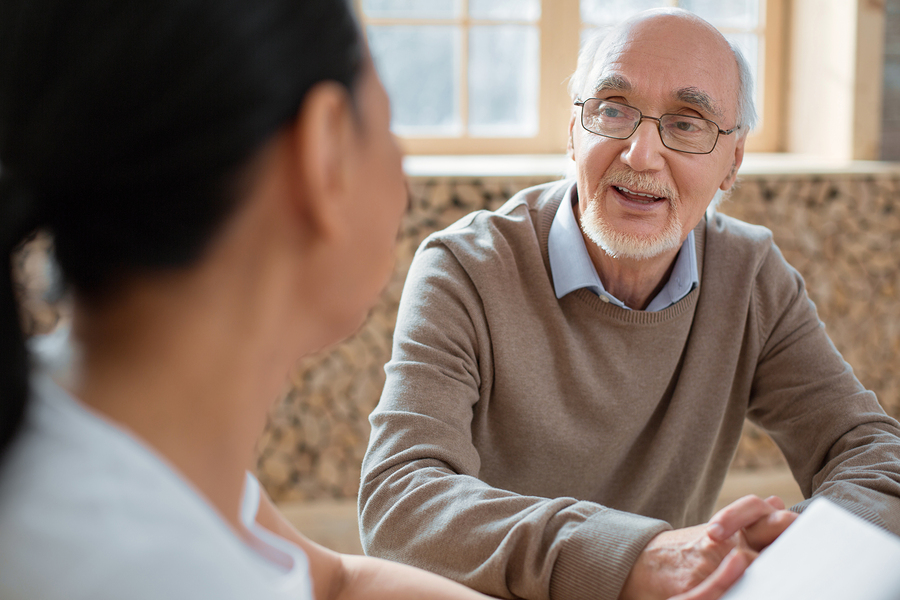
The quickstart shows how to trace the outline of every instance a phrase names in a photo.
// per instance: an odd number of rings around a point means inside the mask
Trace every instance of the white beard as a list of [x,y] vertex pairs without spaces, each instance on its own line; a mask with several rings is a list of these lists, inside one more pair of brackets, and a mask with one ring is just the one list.
[[613,258],[628,258],[640,260],[651,258],[680,247],[682,234],[678,214],[677,195],[667,187],[644,175],[631,171],[626,171],[621,173],[607,174],[596,188],[605,192],[610,185],[617,185],[631,189],[637,188],[657,196],[667,198],[668,210],[666,223],[662,231],[653,235],[637,235],[616,230],[601,216],[599,207],[602,200],[597,198],[591,198],[580,220],[581,229],[590,240]]

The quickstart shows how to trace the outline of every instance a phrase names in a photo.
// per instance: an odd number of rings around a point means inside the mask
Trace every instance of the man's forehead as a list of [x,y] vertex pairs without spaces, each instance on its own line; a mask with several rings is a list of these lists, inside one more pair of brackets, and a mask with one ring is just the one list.
[[[688,105],[708,114],[718,117],[722,117],[722,109],[709,93],[697,86],[684,86],[671,90],[670,95],[672,101]],[[635,87],[629,79],[620,73],[608,73],[601,76],[594,85],[594,94],[598,95],[607,92],[618,92],[629,93],[634,91]]]

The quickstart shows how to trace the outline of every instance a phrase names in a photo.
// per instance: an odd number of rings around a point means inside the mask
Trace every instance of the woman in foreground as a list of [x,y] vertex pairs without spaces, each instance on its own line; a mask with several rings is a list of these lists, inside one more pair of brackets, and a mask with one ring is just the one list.
[[[0,595],[4,600],[68,598],[247,598],[478,598],[474,592],[425,572],[373,559],[338,555],[304,539],[279,517],[248,472],[269,406],[297,358],[343,338],[359,326],[390,273],[397,226],[407,202],[398,149],[389,133],[389,103],[347,6],[342,0],[194,0],[147,2],[80,0],[3,0],[0,10],[0,229],[5,255],[0,287],[2,328],[0,378]],[[57,260],[73,300],[72,363],[66,374],[35,366],[25,350],[11,283],[9,254],[38,228],[53,233]]]
[[[338,555],[305,539],[280,517],[248,470],[271,403],[296,359],[342,338],[358,327],[391,271],[395,233],[407,202],[398,151],[389,132],[389,103],[344,0],[173,0],[154,2],[83,0],[4,0],[0,5],[0,237],[5,255],[0,289],[0,599],[74,599],[479,598],[477,593],[423,571],[369,558]],[[13,291],[10,254],[37,230],[52,232],[57,260],[75,307],[67,369],[54,369],[26,351]],[[752,558],[737,552],[711,577],[681,600],[716,598]]]

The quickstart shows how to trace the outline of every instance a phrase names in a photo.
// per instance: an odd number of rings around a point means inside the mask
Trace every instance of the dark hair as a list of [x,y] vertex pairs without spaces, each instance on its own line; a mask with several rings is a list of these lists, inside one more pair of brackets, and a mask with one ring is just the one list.
[[0,245],[4,254],[0,288],[0,457],[21,424],[28,394],[28,360],[12,285],[10,255],[33,230],[45,229],[53,234],[56,258],[67,283],[80,297],[101,299],[125,277],[145,270],[183,267],[196,259],[211,237],[240,200],[242,173],[261,146],[295,116],[308,90],[319,81],[338,81],[351,92],[365,58],[360,33],[346,0],[3,0],[0,4]]

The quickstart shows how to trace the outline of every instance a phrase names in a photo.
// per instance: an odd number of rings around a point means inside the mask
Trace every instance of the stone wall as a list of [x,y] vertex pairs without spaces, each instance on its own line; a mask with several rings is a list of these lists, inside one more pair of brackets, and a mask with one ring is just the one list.
[[[876,391],[883,405],[894,417],[900,417],[900,268],[900,176],[817,176],[746,176],[720,211],[770,228],[786,258],[803,274],[827,330],[864,385]],[[518,190],[548,178],[416,178],[411,181],[412,206],[403,223],[399,239],[397,265],[392,280],[363,328],[353,337],[329,351],[305,360],[298,368],[283,398],[271,412],[269,427],[261,441],[258,469],[261,480],[278,501],[354,497],[358,488],[360,466],[369,433],[367,417],[376,404],[384,381],[383,364],[389,359],[391,336],[404,277],[415,249],[427,234],[450,224],[473,209],[495,209]],[[748,424],[733,466],[740,468],[771,466],[783,462],[779,451],[765,434]]]
[[[900,274],[900,174],[835,176],[759,175],[743,177],[732,198],[719,208],[727,214],[769,227],[787,259],[803,274],[831,338],[865,385],[876,392],[889,413],[900,418]],[[411,183],[412,205],[402,224],[397,250],[397,263],[393,277],[364,326],[351,339],[299,363],[271,412],[268,427],[259,444],[258,474],[276,501],[353,498],[357,493],[361,463],[369,433],[367,417],[377,402],[384,380],[383,364],[389,359],[391,338],[402,284],[414,251],[425,236],[448,225],[472,210],[497,208],[519,189],[549,180],[545,177],[475,178],[412,178]],[[13,261],[26,290],[26,327],[33,332],[48,332],[59,320],[65,308],[40,296],[51,278],[44,256],[51,241],[42,235]],[[783,460],[771,440],[748,424],[733,466],[745,468],[771,466]]]

